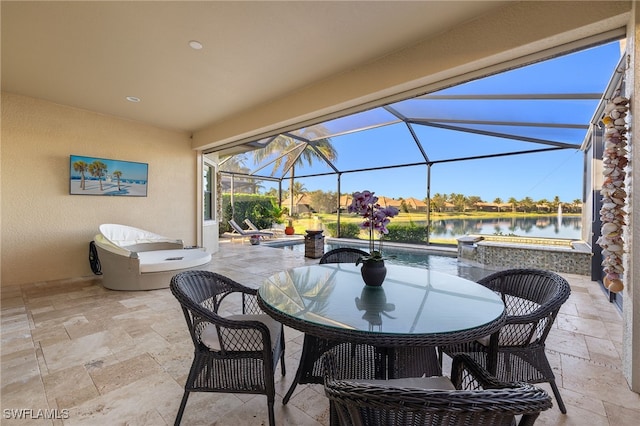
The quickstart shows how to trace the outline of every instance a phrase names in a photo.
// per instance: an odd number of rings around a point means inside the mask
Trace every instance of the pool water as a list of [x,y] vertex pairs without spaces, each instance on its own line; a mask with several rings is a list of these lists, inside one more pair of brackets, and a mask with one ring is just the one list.
[[[441,253],[430,252],[425,250],[413,251],[406,249],[399,249],[387,248],[383,251],[385,256],[393,256],[393,258],[386,260],[387,263],[411,266],[429,269],[458,276],[475,281],[477,281],[495,271],[479,267],[472,266],[460,262],[455,255],[449,255]],[[282,249],[302,253],[306,252],[304,244],[293,244],[291,245],[282,246]],[[341,247],[349,247],[349,244],[325,244],[324,252]]]

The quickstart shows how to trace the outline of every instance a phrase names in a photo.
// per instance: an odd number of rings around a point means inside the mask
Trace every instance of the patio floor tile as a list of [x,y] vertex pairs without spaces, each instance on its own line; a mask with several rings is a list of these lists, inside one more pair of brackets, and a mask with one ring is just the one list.
[[[2,425],[52,424],[59,425],[133,424],[168,425],[173,423],[183,392],[183,385],[191,363],[193,350],[181,309],[168,289],[134,292],[120,292],[103,289],[99,277],[92,276],[15,286],[2,290],[2,388],[2,409],[27,408],[69,410],[69,418],[47,422],[3,419]],[[572,286],[572,295],[562,308],[547,342],[548,355],[569,413],[562,415],[555,405],[541,414],[536,425],[635,425],[640,417],[640,395],[630,391],[621,371],[622,319],[616,308],[608,302],[596,283],[583,276],[563,274]],[[318,259],[307,259],[301,252],[237,243],[222,243],[209,268],[251,287],[257,287],[271,274],[290,267],[317,263]],[[302,346],[303,333],[285,327],[287,376],[281,378],[279,365],[276,371],[276,418],[279,425],[328,426],[328,403],[321,385],[299,385],[289,403],[284,407],[280,401],[293,380]],[[267,424],[266,396],[194,393],[189,397],[182,424],[197,425],[224,425]],[[539,384],[551,394],[550,385]]]

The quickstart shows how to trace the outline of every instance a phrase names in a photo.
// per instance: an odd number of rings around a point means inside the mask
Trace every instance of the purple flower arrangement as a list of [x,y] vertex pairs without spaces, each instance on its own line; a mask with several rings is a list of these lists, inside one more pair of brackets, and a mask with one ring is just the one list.
[[[383,236],[389,233],[387,226],[390,222],[390,218],[395,217],[400,211],[394,207],[383,207],[378,204],[378,198],[370,191],[366,190],[361,192],[354,192],[352,195],[352,202],[348,207],[348,212],[358,214],[364,218],[364,221],[360,224],[360,228],[369,231],[369,256],[363,256],[356,264],[361,262],[378,261],[384,260],[382,253],[382,244]],[[374,234],[379,233],[379,241],[378,248],[376,251]]]

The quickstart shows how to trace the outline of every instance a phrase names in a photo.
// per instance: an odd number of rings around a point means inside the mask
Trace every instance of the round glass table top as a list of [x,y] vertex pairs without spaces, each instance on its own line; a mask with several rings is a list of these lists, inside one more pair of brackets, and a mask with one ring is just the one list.
[[454,333],[477,328],[497,320],[503,315],[504,305],[499,296],[483,286],[472,281],[455,276],[426,269],[396,265],[387,265],[387,275],[382,287],[369,287],[365,285],[360,274],[360,268],[352,264],[339,263],[307,266],[290,269],[269,277],[258,290],[259,296],[264,304],[281,314],[294,320],[330,328],[407,335],[441,333]]

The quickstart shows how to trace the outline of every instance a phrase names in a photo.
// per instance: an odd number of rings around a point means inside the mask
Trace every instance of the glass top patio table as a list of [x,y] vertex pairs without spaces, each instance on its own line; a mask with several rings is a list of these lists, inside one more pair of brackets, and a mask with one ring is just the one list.
[[284,324],[321,338],[373,344],[390,347],[404,345],[437,346],[474,340],[491,334],[499,329],[504,321],[504,305],[499,296],[483,286],[472,281],[452,275],[426,269],[397,265],[387,265],[387,275],[382,287],[367,287],[362,280],[359,268],[352,264],[337,263],[307,266],[290,269],[268,277],[258,291],[258,301],[264,311]]

